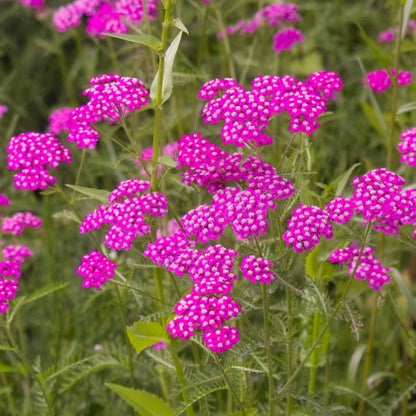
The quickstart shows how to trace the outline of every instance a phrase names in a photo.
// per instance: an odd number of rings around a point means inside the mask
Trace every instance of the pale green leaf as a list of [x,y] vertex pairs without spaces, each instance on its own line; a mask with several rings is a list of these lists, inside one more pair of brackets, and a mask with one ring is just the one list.
[[410,288],[406,283],[403,278],[401,274],[397,269],[392,267],[391,269],[390,267],[390,272],[397,284],[402,293],[405,297],[409,308],[409,310],[412,315],[414,320],[416,320],[416,303],[415,298]]
[[352,166],[345,172],[335,179],[334,184],[338,185],[337,186],[336,191],[336,196],[337,196],[341,195],[352,173],[355,169],[357,167],[361,165],[361,163],[357,163]]
[[107,387],[112,390],[128,403],[142,416],[174,416],[175,414],[174,410],[164,401],[155,395],[142,390],[136,390],[111,383],[105,383]]
[[62,211],[52,214],[52,217],[56,219],[63,219],[73,221],[77,223],[79,223],[81,222],[77,215],[72,211],[67,209],[62,210]]
[[412,9],[413,4],[413,0],[406,0],[406,2],[403,9],[403,22],[401,32],[401,38],[403,39],[406,33],[407,27],[408,29],[408,24],[410,16]]
[[175,161],[170,155],[166,154],[163,154],[159,159],[159,163],[165,166],[172,168],[176,168],[177,163]]
[[[159,70],[156,74],[153,80],[150,90],[150,95],[154,103],[155,107],[159,106],[169,99],[172,93],[173,87],[172,75],[173,69],[173,65],[174,61],[181,39],[183,32],[179,32],[167,50],[165,55],[165,59],[164,70],[163,75],[162,86],[159,85]],[[158,90],[160,87],[162,88],[160,97],[158,94]]]
[[151,35],[138,34],[132,35],[134,34],[121,34],[107,33],[104,35],[135,43],[145,46],[149,47],[156,51],[161,51],[161,43],[159,39]]
[[93,199],[95,199],[103,203],[109,203],[108,199],[110,194],[110,192],[103,190],[98,189],[79,186],[66,184],[67,187],[76,191]]
[[138,321],[131,326],[127,328],[127,334],[129,339],[135,350],[139,353],[149,346],[158,343],[162,341],[167,341],[168,337],[166,329],[158,323],[154,322],[146,322]]
[[174,18],[172,22],[174,26],[183,32],[184,32],[189,35],[189,31],[188,30],[181,20],[180,18]]

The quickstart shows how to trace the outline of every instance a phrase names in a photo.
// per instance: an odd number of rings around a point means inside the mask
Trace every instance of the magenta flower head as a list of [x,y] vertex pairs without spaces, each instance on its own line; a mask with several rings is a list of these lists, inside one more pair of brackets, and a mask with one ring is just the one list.
[[273,267],[273,263],[266,259],[249,255],[243,259],[241,266],[242,273],[244,277],[256,283],[257,282],[269,284],[276,277],[272,272],[271,274],[270,268]]
[[144,85],[139,79],[126,77],[114,74],[107,74],[92,78],[89,83],[89,88],[82,93],[89,97],[89,102],[75,109],[72,114],[73,123],[68,138],[69,141],[75,141],[79,148],[87,147],[91,149],[95,148],[99,135],[93,128],[92,124],[103,120],[107,120],[111,123],[126,115],[130,112],[141,108],[149,102],[149,93]]
[[8,111],[8,107],[5,105],[0,105],[0,120],[3,116],[5,112],[6,113]]
[[56,110],[50,114],[49,119],[49,130],[52,134],[57,135],[63,131],[70,131],[73,123],[72,116],[74,109],[69,107],[65,107]]
[[18,281],[13,279],[4,279],[0,277],[0,313],[5,313],[9,307],[8,300],[10,300],[14,298],[18,289]]
[[284,50],[291,50],[294,44],[294,43],[303,42],[305,39],[304,35],[298,30],[294,28],[290,27],[278,32],[274,35],[273,40],[273,48],[277,54]]
[[92,251],[87,255],[82,258],[82,263],[75,272],[86,278],[83,280],[82,287],[87,288],[93,286],[99,289],[109,279],[113,278],[117,264],[109,259],[104,255],[97,251]]
[[60,144],[58,140],[51,134],[37,133],[29,132],[12,137],[7,148],[7,153],[8,169],[15,170],[21,170],[14,177],[15,188],[35,190],[36,189],[45,189],[56,182],[56,178],[49,175],[48,164],[50,168],[58,168],[61,162],[71,163],[71,153],[67,148]]
[[28,226],[32,227],[37,228],[42,225],[42,219],[29,212],[23,213],[17,213],[10,217],[5,217],[2,222],[1,227],[1,231],[5,232],[9,232],[15,236],[19,235],[24,229],[24,228]]
[[10,205],[12,203],[5,195],[1,194],[0,195],[0,205],[7,206],[5,205]]
[[289,220],[288,229],[282,236],[287,245],[293,245],[293,249],[297,252],[301,252],[305,250],[310,250],[320,243],[321,235],[330,240],[333,236],[332,227],[330,219],[330,216],[326,210],[316,206],[309,206],[301,205],[292,211],[292,218]]
[[402,154],[400,158],[401,163],[406,163],[410,166],[416,166],[416,127],[412,128],[404,131],[403,132],[400,137],[400,142],[397,147]]
[[10,245],[3,248],[2,253],[5,260],[12,260],[17,261],[20,263],[24,262],[25,258],[33,256],[33,252],[26,246],[20,245]]
[[[366,86],[368,81],[369,87],[373,90],[379,93],[382,92],[391,86],[392,81],[390,76],[386,69],[371,72],[367,74],[367,78],[362,80],[363,85]],[[398,84],[399,86],[408,84],[412,83],[412,75],[410,72],[402,71],[398,71]],[[393,68],[389,68],[393,77],[395,73]]]
[[19,1],[23,6],[28,7],[39,9],[45,6],[44,1],[45,0],[19,0]]
[[351,245],[351,246],[333,251],[328,259],[333,263],[338,263],[342,264],[346,263],[349,267],[348,274],[358,279],[365,280],[369,283],[369,286],[375,290],[380,290],[384,284],[390,282],[390,277],[387,273],[390,269],[382,267],[381,263],[374,255],[374,250],[370,247],[366,246],[363,251],[360,258],[360,249]]

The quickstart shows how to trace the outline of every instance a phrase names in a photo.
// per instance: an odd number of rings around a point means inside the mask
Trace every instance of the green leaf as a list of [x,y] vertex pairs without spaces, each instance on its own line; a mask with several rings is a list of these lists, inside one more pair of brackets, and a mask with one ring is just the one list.
[[180,18],[175,18],[173,19],[172,20],[172,24],[177,28],[183,32],[184,32],[189,35],[189,31],[188,30],[181,20]]
[[361,163],[357,163],[352,166],[345,172],[338,177],[337,177],[333,183],[337,185],[336,192],[336,196],[340,196],[343,191],[354,169],[360,165],[361,165]]
[[131,326],[127,328],[127,334],[129,339],[135,350],[139,353],[149,346],[162,341],[167,341],[168,337],[166,329],[158,323],[154,322],[146,322],[138,321]]
[[56,219],[63,219],[73,221],[77,223],[80,223],[81,221],[73,211],[66,209],[62,210],[62,211],[52,214],[52,217]]
[[174,410],[164,401],[155,395],[142,390],[136,390],[111,383],[105,383],[105,385],[116,393],[127,402],[142,416],[174,416],[175,414]]
[[163,154],[159,159],[159,163],[165,166],[172,168],[176,168],[177,163],[175,161],[170,155],[166,154]]
[[172,75],[173,69],[173,65],[174,61],[181,39],[183,33],[181,30],[175,38],[167,50],[165,56],[165,60],[163,76],[162,87],[160,102],[158,102],[158,88],[159,70],[156,74],[153,80],[150,90],[150,95],[154,103],[155,107],[159,106],[169,99],[172,93],[173,87]]
[[383,67],[390,72],[389,68],[392,66],[392,62],[390,54],[389,54],[382,49],[379,45],[370,38],[368,36],[365,32],[361,25],[357,22],[355,22],[359,29],[362,37],[367,44],[372,50],[376,58]]
[[414,320],[416,320],[416,303],[415,298],[411,291],[409,286],[406,283],[403,278],[401,274],[397,269],[392,267],[390,270],[391,274],[395,280],[399,288],[405,297],[409,308],[409,310],[412,315]]
[[[399,107],[396,114],[398,115],[403,113],[412,111],[416,109],[416,101],[412,101],[414,102],[410,102]],[[415,44],[415,48],[416,50],[416,46]]]
[[26,371],[21,363],[14,366],[3,364],[0,363],[0,373],[19,373],[23,374],[27,372]]
[[156,51],[161,51],[161,43],[159,39],[151,35],[147,35],[135,34],[137,35],[129,34],[119,34],[107,33],[104,35],[138,44],[149,47]]
[[307,257],[305,267],[306,273],[315,280],[320,279],[327,279],[333,275],[334,267],[327,259],[325,254],[323,252],[322,245],[318,244],[309,254]]
[[401,33],[401,38],[403,39],[405,35],[406,29],[408,29],[408,24],[410,16],[412,9],[413,4],[413,0],[407,0],[404,6],[403,13],[403,21]]
[[110,194],[110,192],[104,190],[98,189],[79,186],[66,184],[67,187],[76,191],[93,199],[95,199],[99,201],[105,203],[109,203],[108,199]]

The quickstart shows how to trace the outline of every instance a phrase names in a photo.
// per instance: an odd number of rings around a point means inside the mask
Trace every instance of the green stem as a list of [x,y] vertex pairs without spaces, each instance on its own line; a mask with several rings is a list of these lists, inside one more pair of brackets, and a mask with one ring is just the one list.
[[119,305],[120,313],[123,325],[125,338],[126,340],[128,352],[128,357],[130,377],[130,383],[132,388],[135,388],[135,383],[133,367],[133,353],[132,346],[129,340],[127,333],[127,324],[125,312],[122,301],[120,291],[117,285],[115,285],[116,292]]
[[230,381],[220,360],[217,354],[218,353],[213,352],[212,355],[216,364],[220,370],[222,374],[224,379],[228,386],[232,394],[236,400],[241,411],[242,416],[246,416],[246,414],[244,408],[240,399],[237,393],[230,382]]
[[2,372],[0,372],[1,379],[3,384],[6,391],[7,398],[8,404],[8,409],[11,413],[12,416],[17,416],[16,408],[15,407],[11,392],[14,390],[8,385],[7,379],[4,373]]
[[295,370],[292,375],[280,389],[277,393],[277,397],[283,394],[295,379],[306,363],[309,359],[315,349],[319,344],[321,340],[333,319],[335,317],[344,301],[354,279],[364,248],[369,237],[371,231],[372,223],[368,222],[365,229],[363,238],[360,249],[359,255],[352,274],[349,279],[346,287],[339,301],[335,307],[332,313],[328,316],[327,320],[323,326],[316,339],[312,346],[302,361]]
[[[292,372],[292,365],[293,361],[292,352],[292,346],[293,326],[292,295],[291,291],[288,287],[286,290],[287,306],[287,317],[288,321],[287,324],[287,348],[286,346],[287,354],[287,380],[289,380],[291,376]],[[289,394],[287,398],[286,408],[286,412],[287,416],[289,416],[292,414],[293,400],[291,395]]]
[[[85,162],[86,154],[86,150],[84,149],[83,148],[81,160],[78,168],[76,176],[75,185],[76,187],[79,183],[80,179],[82,170]],[[74,188],[71,198],[71,203],[73,203],[75,199],[76,192]]]
[[[169,347],[172,358],[175,368],[177,377],[180,385],[182,389],[182,396],[185,403],[187,404],[190,402],[190,398],[187,384],[185,378],[184,372],[176,349],[176,341],[174,340],[169,343]],[[195,416],[195,414],[192,405],[191,405],[185,409],[188,416]]]
[[403,23],[403,17],[404,7],[400,7],[399,12],[399,28],[396,37],[394,53],[394,74],[392,78],[392,98],[391,107],[389,135],[388,139],[387,160],[387,169],[392,170],[392,165],[393,151],[395,143],[395,128],[397,108],[398,76],[399,61],[400,57],[401,39],[401,34]]
[[[373,348],[375,332],[375,327],[377,311],[377,305],[379,297],[378,291],[374,296],[371,310],[371,314],[369,332],[367,344],[367,348],[365,358],[363,372],[362,376],[361,393],[362,397],[365,394],[367,386],[367,381],[370,370],[371,359]],[[364,398],[360,398],[359,404],[357,412],[357,416],[364,416],[365,404]]]
[[170,23],[170,13],[173,6],[173,0],[167,0],[165,10],[161,41],[161,51],[159,61],[158,75],[156,96],[154,103],[155,113],[153,135],[153,149],[152,158],[153,168],[151,178],[151,191],[157,191],[157,184],[158,164],[159,148],[162,144],[162,139],[161,135],[162,131],[162,101],[163,83],[165,60],[165,54],[167,42],[167,34]]
[[[317,370],[317,366],[315,365],[317,360],[317,352],[318,351],[314,350],[311,356],[312,366],[310,372],[309,382],[309,386],[308,390],[310,394],[315,392],[316,382]],[[312,341],[314,342],[317,336],[318,336],[319,330],[320,315],[318,311],[315,311],[314,316],[313,328],[312,335]]]

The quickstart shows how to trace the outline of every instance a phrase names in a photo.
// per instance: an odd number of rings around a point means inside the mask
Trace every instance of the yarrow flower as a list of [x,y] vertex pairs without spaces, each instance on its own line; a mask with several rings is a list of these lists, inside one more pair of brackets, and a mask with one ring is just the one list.
[[333,236],[332,226],[328,212],[321,208],[316,206],[311,206],[299,205],[296,209],[292,211],[292,216],[288,224],[288,230],[284,233],[282,237],[285,241],[287,245],[293,245],[294,251],[299,252],[306,250],[310,250],[320,243],[321,235],[330,240]]
[[57,135],[63,131],[67,131],[71,130],[73,124],[72,115],[74,109],[69,107],[65,107],[56,110],[50,114],[49,119],[49,130],[53,135]]
[[[109,199],[110,205],[100,206],[88,215],[81,224],[80,229],[80,233],[88,232],[99,228],[104,224],[110,224],[110,227],[104,239],[104,241],[109,248],[116,250],[129,250],[132,246],[132,242],[136,237],[150,232],[150,227],[145,221],[145,216],[148,214],[152,216],[164,216],[167,212],[167,200],[165,196],[159,193],[151,193],[143,194],[143,192],[149,188],[149,183],[136,179],[121,182],[115,190],[110,194]],[[136,193],[142,194],[116,202],[117,200],[125,196],[130,196]]]
[[13,279],[4,279],[0,277],[0,313],[4,313],[8,310],[9,305],[8,301],[14,298],[18,289],[18,281]]
[[82,257],[82,263],[75,272],[86,278],[83,280],[82,287],[87,288],[93,286],[99,289],[109,279],[113,278],[117,264],[109,259],[104,255],[97,251],[92,251],[87,255]]
[[257,282],[269,284],[272,280],[276,278],[275,274],[270,272],[270,268],[273,267],[273,263],[266,259],[249,255],[243,259],[241,266],[243,277],[247,278],[253,282]]
[[304,35],[298,30],[294,28],[290,27],[276,33],[273,38],[273,45],[274,49],[277,54],[284,50],[292,50],[293,44],[299,42],[303,42],[305,39]]
[[32,227],[37,228],[42,225],[42,219],[29,212],[22,213],[17,213],[10,217],[4,217],[1,226],[1,230],[4,232],[9,232],[15,236],[19,235],[24,229],[24,228],[28,226]]
[[[154,19],[157,15],[157,6],[160,0],[146,0],[146,7],[143,3],[143,0],[76,0],[57,9],[53,16],[53,22],[57,30],[63,32],[70,28],[80,24],[83,16],[87,16],[87,32],[92,35],[97,34],[101,36],[105,33],[125,33],[129,31],[129,26],[126,22],[136,26],[140,25],[143,18],[147,15],[149,19]],[[147,7],[147,12],[144,8]]]
[[50,134],[29,132],[12,137],[7,148],[7,153],[8,169],[15,170],[21,170],[14,177],[15,188],[35,190],[36,189],[44,189],[56,182],[56,178],[49,175],[47,164],[51,168],[58,168],[61,162],[71,163],[71,154],[69,150],[61,144],[54,136]]
[[400,142],[397,147],[402,154],[400,158],[401,163],[406,163],[410,166],[416,166],[416,127],[412,128],[404,131],[403,132],[400,137]]
[[20,263],[24,262],[25,258],[33,256],[33,252],[26,246],[22,245],[11,245],[4,247],[2,251],[3,257],[6,260],[12,260],[16,261]]
[[[395,37],[399,30],[398,26],[394,27],[396,28],[390,28],[382,32],[378,35],[378,41],[381,42],[393,42],[395,38]],[[414,34],[416,31],[416,21],[409,19],[407,28],[406,28],[405,32],[405,36],[409,35],[410,34]]]
[[231,35],[238,32],[243,33],[253,33],[262,26],[266,25],[269,26],[280,26],[287,22],[299,21],[301,17],[297,12],[297,5],[293,3],[290,3],[278,2],[265,7],[254,14],[254,16],[250,19],[240,21],[236,25],[227,27],[224,32],[220,32],[217,37],[220,39],[224,37],[225,33]]
[[351,246],[333,251],[328,259],[333,263],[338,263],[343,264],[345,263],[349,266],[348,271],[349,276],[354,274],[355,279],[367,280],[371,289],[380,290],[384,284],[390,282],[390,277],[387,273],[390,269],[382,267],[381,263],[374,255],[374,250],[370,247],[366,246],[363,250],[360,257],[360,249],[352,245]]
[[23,6],[28,7],[37,8],[39,9],[45,6],[44,1],[45,0],[19,0],[19,1]]
[[[368,73],[366,78],[362,79],[362,82],[365,88],[368,82],[369,87],[373,90],[379,93],[382,92],[391,86],[392,81],[390,76],[386,69],[382,69],[384,70],[379,70]],[[399,86],[408,84],[412,83],[412,75],[410,72],[402,71],[398,71],[398,84]],[[392,76],[394,76],[395,72],[393,68],[389,68]]]
[[75,109],[72,113],[72,120],[71,129],[68,138],[69,141],[75,141],[79,148],[87,147],[91,149],[95,148],[99,135],[97,131],[93,129],[92,124],[104,120],[106,120],[112,123],[132,111],[139,109],[148,103],[149,99],[149,93],[146,89],[145,85],[137,78],[124,77],[116,74],[107,74],[92,78],[89,83],[89,88],[82,93],[89,98],[89,102]]
[[0,195],[0,205],[7,206],[5,205],[10,205],[12,203],[5,195],[1,194]]
[[0,119],[2,118],[4,114],[8,111],[8,107],[5,105],[0,105]]

